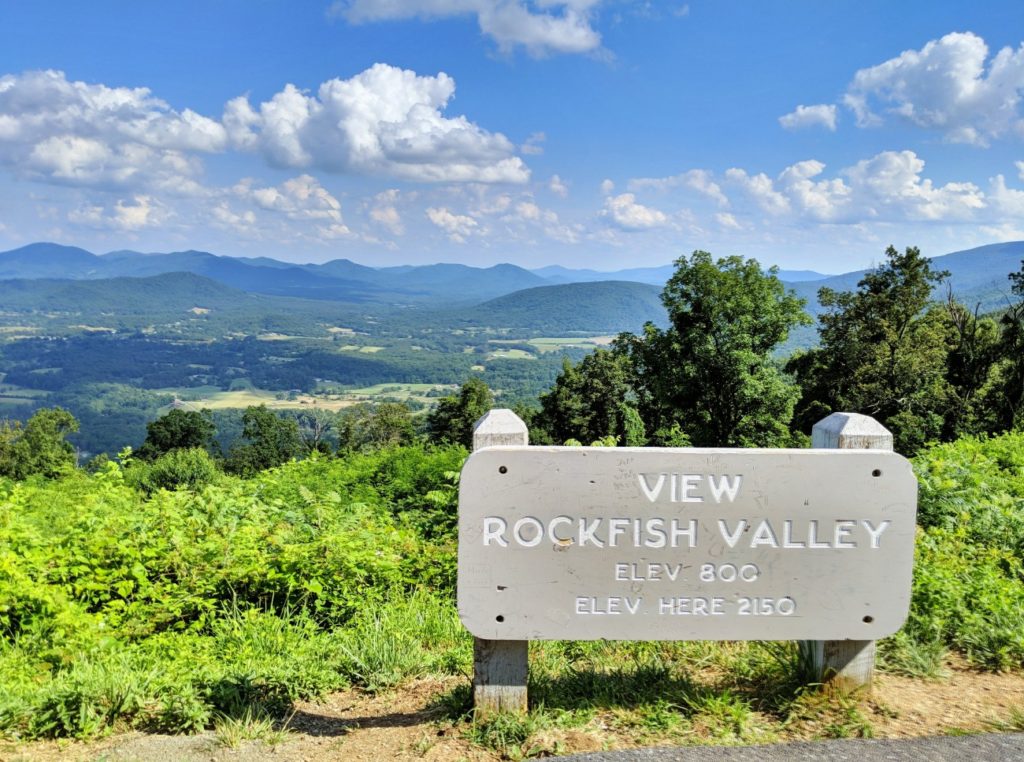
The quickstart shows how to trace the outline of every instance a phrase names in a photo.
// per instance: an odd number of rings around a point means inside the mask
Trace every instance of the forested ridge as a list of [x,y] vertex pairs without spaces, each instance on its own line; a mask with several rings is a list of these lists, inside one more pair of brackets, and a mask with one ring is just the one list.
[[[285,415],[260,405],[245,409],[229,442],[217,412],[176,408],[146,421],[142,445],[81,463],[69,437],[85,424],[60,407],[41,407],[25,420],[0,422],[0,733],[12,738],[91,737],[124,727],[179,733],[245,720],[269,728],[297,701],[348,686],[383,692],[419,675],[468,675],[472,664],[472,640],[458,622],[454,606],[458,477],[478,417],[501,402],[479,372],[458,364],[451,369],[458,388],[424,412],[396,400]],[[912,457],[920,485],[919,522],[911,615],[903,630],[880,643],[880,666],[894,673],[935,678],[950,651],[984,670],[1021,670],[1024,660],[1024,269],[1009,274],[1007,309],[989,314],[932,294],[943,278],[915,248],[889,249],[881,266],[864,274],[853,291],[823,291],[818,346],[781,359],[776,351],[795,327],[812,324],[800,298],[754,260],[698,252],[678,260],[661,296],[669,321],[619,336],[607,347],[566,359],[539,399],[519,399],[514,408],[530,427],[531,443],[759,447],[804,446],[812,424],[834,411],[870,414],[894,432],[897,451]],[[870,723],[855,705],[828,705],[811,699],[794,644],[537,643],[532,652],[531,713],[508,727],[472,721],[464,686],[446,695],[446,716],[466,738],[514,758],[556,750],[543,741],[545,730],[608,722],[626,708],[660,741],[709,726],[721,740],[752,741],[770,725],[780,737],[807,722],[823,735],[870,733]],[[50,367],[74,374],[53,343]],[[717,683],[701,683],[700,669],[717,663]],[[236,363],[253,364],[241,340]]]

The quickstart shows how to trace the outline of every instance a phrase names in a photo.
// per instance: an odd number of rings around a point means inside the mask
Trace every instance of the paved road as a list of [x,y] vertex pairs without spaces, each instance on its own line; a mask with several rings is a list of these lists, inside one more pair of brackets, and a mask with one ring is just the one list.
[[1024,759],[1024,734],[985,734],[951,737],[939,737],[903,740],[845,740],[737,747],[708,747],[664,748],[583,754],[552,758],[564,762],[847,762],[1007,762]]

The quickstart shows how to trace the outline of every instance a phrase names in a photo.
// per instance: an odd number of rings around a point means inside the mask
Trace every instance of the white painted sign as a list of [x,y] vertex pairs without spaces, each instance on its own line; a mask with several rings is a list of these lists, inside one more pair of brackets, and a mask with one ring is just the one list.
[[458,608],[463,623],[476,637],[494,640],[569,639],[699,640],[876,639],[897,631],[908,613],[913,558],[917,484],[908,461],[895,453],[872,450],[776,450],[720,449],[490,447],[471,454],[461,475],[459,510]]

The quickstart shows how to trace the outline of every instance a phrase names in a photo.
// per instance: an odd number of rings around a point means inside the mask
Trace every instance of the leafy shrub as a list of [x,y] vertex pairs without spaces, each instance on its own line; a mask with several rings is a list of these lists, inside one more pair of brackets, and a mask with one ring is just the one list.
[[170,490],[181,489],[196,490],[216,481],[219,475],[219,471],[215,462],[206,450],[201,448],[174,449],[159,457],[147,466],[139,464],[138,486],[149,492],[161,489]]
[[937,445],[921,453],[914,461],[920,484],[918,519],[922,529],[918,532],[911,611],[900,641],[885,645],[883,652],[899,670],[928,668],[927,660],[915,665],[929,648],[933,654],[931,668],[936,668],[939,643],[957,649],[979,665],[999,669],[1024,666],[1024,433],[1018,432],[991,438],[966,437],[954,443]]
[[[354,456],[346,461],[313,457],[245,480],[223,475],[197,490],[207,457],[186,450],[152,464],[99,463],[95,473],[75,472],[60,480],[0,481],[0,733],[16,736],[93,736],[118,724],[181,733],[207,727],[219,717],[244,717],[246,711],[279,712],[289,703],[355,682],[377,688],[425,671],[466,672],[471,662],[471,641],[459,624],[450,595],[454,578],[454,543],[428,540],[416,529],[417,521],[441,504],[454,508],[454,487],[446,473],[457,469],[463,451],[412,449]],[[165,489],[178,479],[192,488]],[[168,474],[168,482],[154,481],[154,474]],[[441,498],[423,496],[432,490],[442,490]]]
[[1019,558],[1024,557],[1024,431],[993,438],[964,437],[956,442],[934,446],[919,456],[914,463],[920,486],[919,491],[918,523],[925,528],[939,528],[962,531],[964,541],[1008,550]]

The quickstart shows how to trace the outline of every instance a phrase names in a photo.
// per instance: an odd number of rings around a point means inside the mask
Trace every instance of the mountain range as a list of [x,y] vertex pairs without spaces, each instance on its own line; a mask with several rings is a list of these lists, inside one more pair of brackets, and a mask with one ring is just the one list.
[[[638,330],[644,321],[664,322],[664,310],[657,296],[674,269],[672,265],[607,272],[551,266],[531,271],[508,263],[482,268],[456,264],[372,268],[343,258],[320,264],[294,264],[267,258],[236,258],[195,251],[145,254],[128,250],[98,255],[77,247],[39,243],[0,253],[0,308],[70,310],[84,301],[94,304],[105,303],[118,313],[135,313],[154,308],[165,312],[201,305],[204,298],[230,309],[230,304],[258,308],[251,296],[288,297],[327,302],[377,313],[405,307],[445,318],[451,325],[494,325],[568,331]],[[951,273],[947,283],[961,301],[984,312],[1005,307],[1009,298],[1008,273],[1018,271],[1024,258],[1024,241],[994,244],[932,258],[934,267]],[[807,302],[812,315],[820,311],[816,296],[819,288],[854,290],[866,270],[834,275],[792,270],[778,272],[779,277]]]

